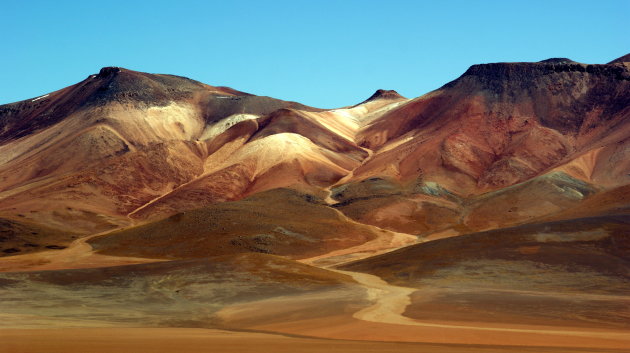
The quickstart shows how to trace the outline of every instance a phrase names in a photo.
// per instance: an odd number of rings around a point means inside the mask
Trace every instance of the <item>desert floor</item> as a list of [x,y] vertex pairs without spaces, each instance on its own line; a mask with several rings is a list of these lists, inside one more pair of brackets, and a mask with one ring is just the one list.
[[147,353],[176,352],[214,352],[218,353],[263,352],[283,353],[296,352],[312,353],[321,352],[365,352],[389,352],[480,353],[523,352],[577,353],[582,352],[616,352],[616,350],[537,347],[524,347],[440,344],[356,341],[309,338],[261,333],[198,329],[157,329],[135,328],[118,329],[114,328],[87,328],[85,329],[38,329],[30,330],[12,329],[0,331],[0,337],[2,341],[1,352],[24,353],[59,353],[84,352],[99,353],[122,352]]
[[[21,325],[21,320],[29,321],[26,317],[3,315],[3,328],[0,332],[0,353],[109,352],[190,352],[450,352],[630,352],[630,332],[625,328],[554,326],[519,324],[517,320],[512,324],[487,323],[482,320],[458,322],[454,321],[416,320],[403,315],[415,289],[391,285],[376,276],[357,272],[334,270],[332,266],[348,261],[346,252],[335,251],[326,256],[303,260],[304,263],[325,262],[325,268],[352,277],[365,292],[368,300],[362,309],[326,316],[316,315],[319,308],[308,295],[248,302],[223,308],[217,314],[228,322],[237,323],[228,330],[196,328],[144,328],[131,325],[82,328],[80,324],[62,325],[50,325],[50,318],[41,325]],[[4,272],[105,267],[157,261],[150,259],[117,257],[95,254],[84,237],[62,251],[50,251],[0,259],[0,267]],[[313,307],[313,317],[303,316],[290,320],[270,323],[251,317],[259,315],[264,318],[281,312],[292,305],[299,307]],[[374,241],[360,248],[363,257],[384,252],[393,247],[404,245],[404,240],[388,238]]]

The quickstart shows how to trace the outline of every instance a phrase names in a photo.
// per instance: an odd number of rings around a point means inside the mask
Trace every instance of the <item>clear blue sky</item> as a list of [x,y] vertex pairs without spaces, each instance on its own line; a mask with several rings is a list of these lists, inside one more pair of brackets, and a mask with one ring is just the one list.
[[138,71],[182,75],[213,85],[225,85],[244,91],[326,108],[348,105],[364,100],[378,88],[393,89],[408,97],[415,97],[430,91],[459,76],[472,64],[505,61],[537,61],[551,57],[566,57],[585,63],[604,63],[630,52],[630,0],[610,1],[498,1],[325,1],[159,1],[4,1],[0,5],[0,36],[2,47],[0,58],[0,104],[31,98],[76,83],[105,66],[119,66]]

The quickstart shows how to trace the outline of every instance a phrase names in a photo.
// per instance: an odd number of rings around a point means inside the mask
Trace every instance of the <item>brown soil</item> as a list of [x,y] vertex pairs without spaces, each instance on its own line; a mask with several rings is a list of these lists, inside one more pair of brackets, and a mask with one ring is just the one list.
[[178,329],[170,328],[156,329],[134,328],[118,329],[112,328],[92,329],[15,330],[2,330],[0,337],[7,352],[24,353],[71,353],[78,352],[107,353],[121,352],[152,353],[173,352],[192,353],[212,351],[218,353],[261,353],[265,352],[284,353],[314,353],[327,352],[360,353],[364,352],[437,353],[497,353],[518,352],[563,353],[612,353],[621,351],[602,349],[546,348],[471,346],[434,344],[369,342],[307,338],[264,333],[195,329]]

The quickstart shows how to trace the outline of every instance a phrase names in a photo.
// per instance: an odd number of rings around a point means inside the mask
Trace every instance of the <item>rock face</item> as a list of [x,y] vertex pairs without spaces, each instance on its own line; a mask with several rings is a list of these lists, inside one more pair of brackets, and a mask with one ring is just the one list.
[[[474,65],[459,78],[436,91],[412,101],[400,108],[387,114],[360,133],[358,141],[362,146],[375,150],[378,154],[369,161],[377,165],[380,150],[387,150],[382,153],[384,159],[395,160],[399,179],[408,179],[417,175],[416,170],[422,169],[424,175],[451,173],[451,179],[461,176],[465,183],[459,183],[461,192],[477,192],[504,187],[529,179],[552,167],[584,153],[598,145],[622,142],[627,136],[627,121],[630,103],[630,70],[622,65],[586,65],[554,59],[539,63],[507,63]],[[373,167],[368,163],[361,169],[368,174]],[[396,143],[396,149],[387,147]],[[398,144],[402,138],[408,142]]]
[[[0,106],[0,216],[15,220],[21,213],[26,221],[58,229],[87,233],[168,217],[176,213],[240,199],[271,189],[289,188],[324,199],[356,221],[424,236],[447,230],[452,234],[535,221],[545,215],[565,212],[594,195],[630,184],[630,69],[623,57],[605,65],[582,64],[560,57],[533,63],[497,63],[471,66],[462,76],[435,91],[414,99],[406,99],[393,90],[379,90],[359,105],[327,111],[267,97],[256,96],[225,87],[214,87],[179,76],[141,73],[117,67],[106,67],[82,82],[41,97]],[[519,210],[503,215],[487,206],[498,202]],[[534,212],[534,195],[545,205]]]
[[114,75],[122,70],[118,67],[103,67],[99,72],[99,74],[95,77],[99,78],[103,78]]
[[[358,132],[357,141],[361,146],[374,151],[371,158],[354,171],[349,182],[356,183],[376,177],[389,180],[390,186],[400,191],[396,199],[370,193],[360,197],[379,197],[379,207],[365,208],[366,201],[346,201],[342,207],[357,220],[401,231],[412,229],[428,232],[443,228],[442,221],[435,221],[433,226],[426,225],[427,203],[460,214],[468,214],[486,201],[487,206],[477,222],[472,223],[463,218],[457,227],[459,233],[533,221],[541,216],[540,211],[552,213],[568,208],[581,201],[564,192],[563,178],[547,177],[560,170],[567,176],[588,184],[596,190],[622,187],[630,182],[627,150],[630,139],[630,67],[624,64],[586,65],[563,59],[550,59],[537,63],[504,63],[473,65],[461,77],[426,95],[412,100],[388,112]],[[460,198],[457,204],[420,193],[408,193],[410,184],[435,183]],[[502,201],[520,210],[507,216],[492,206],[499,194]],[[527,193],[521,193],[515,185],[534,180],[541,180]],[[550,183],[550,193],[539,194],[537,190]]]

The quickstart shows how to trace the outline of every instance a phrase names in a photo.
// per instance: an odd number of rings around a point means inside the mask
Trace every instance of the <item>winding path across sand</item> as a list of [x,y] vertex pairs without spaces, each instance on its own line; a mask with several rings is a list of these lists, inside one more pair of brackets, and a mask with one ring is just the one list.
[[[338,270],[331,268],[349,260],[344,255],[351,255],[362,251],[362,257],[392,251],[412,240],[408,237],[390,232],[384,232],[378,238],[364,244],[346,249],[334,251],[314,258],[301,260],[306,263],[321,262],[326,263],[325,268],[351,277],[366,290],[368,298],[373,304],[354,313],[353,317],[361,321],[381,324],[413,326],[429,328],[438,328],[462,332],[476,331],[552,335],[558,336],[607,339],[630,343],[630,337],[627,332],[604,330],[598,331],[569,328],[565,329],[552,329],[532,327],[517,328],[511,327],[493,327],[486,324],[481,325],[473,323],[466,325],[418,321],[403,315],[407,307],[411,302],[410,295],[418,289],[392,285],[377,276],[365,273]],[[0,271],[25,271],[101,267],[161,261],[157,259],[120,257],[96,254],[88,243],[89,240],[107,233],[103,232],[75,240],[67,249],[55,250],[9,257],[0,259]]]
[[350,276],[367,289],[368,299],[372,300],[374,304],[354,313],[353,317],[360,320],[379,323],[406,325],[452,329],[459,329],[483,331],[547,334],[556,335],[606,338],[627,340],[630,346],[630,338],[627,332],[595,331],[581,330],[558,330],[492,327],[444,324],[418,321],[402,315],[409,304],[411,304],[410,295],[418,289],[413,288],[396,286],[387,283],[379,277],[369,274],[331,269],[332,270]]
[[319,256],[299,261],[350,276],[360,285],[365,288],[368,298],[373,304],[354,313],[353,317],[359,320],[376,323],[462,330],[521,333],[601,338],[627,341],[630,347],[630,337],[627,332],[602,330],[602,331],[577,330],[573,329],[563,330],[546,329],[533,327],[526,328],[497,327],[474,325],[459,325],[419,321],[402,315],[411,303],[411,294],[415,292],[416,288],[391,285],[379,277],[371,274],[341,270],[334,268],[346,262],[357,260],[355,256],[359,253],[359,258],[364,258],[396,250],[413,242],[409,234],[389,232],[384,232],[378,238],[363,244],[354,247],[333,251]]
[[416,321],[402,315],[409,304],[411,304],[410,295],[417,289],[391,285],[377,276],[364,273],[336,270],[332,270],[350,276],[367,290],[368,300],[373,301],[374,304],[354,313],[352,317],[365,321],[393,324],[415,325]]
[[88,243],[89,240],[111,232],[111,230],[104,232],[95,234],[77,239],[70,244],[67,248],[60,250],[51,250],[22,255],[0,258],[0,272],[15,272],[66,269],[74,269],[115,266],[164,261],[160,259],[112,256],[94,253],[93,249]]

